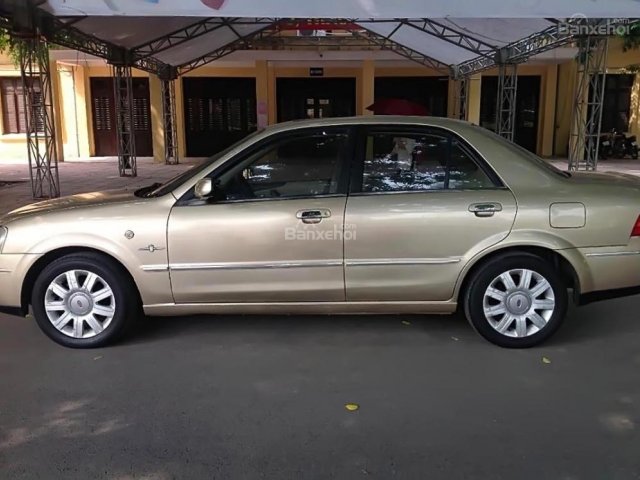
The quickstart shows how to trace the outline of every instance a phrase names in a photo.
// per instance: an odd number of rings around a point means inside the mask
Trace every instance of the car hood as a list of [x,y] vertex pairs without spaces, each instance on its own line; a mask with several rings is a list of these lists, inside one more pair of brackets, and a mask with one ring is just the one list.
[[46,214],[53,212],[72,209],[131,202],[140,199],[136,197],[133,190],[123,189],[97,192],[82,193],[50,200],[39,202],[22,207],[12,211],[0,218],[0,223],[5,224],[26,217],[31,217]]

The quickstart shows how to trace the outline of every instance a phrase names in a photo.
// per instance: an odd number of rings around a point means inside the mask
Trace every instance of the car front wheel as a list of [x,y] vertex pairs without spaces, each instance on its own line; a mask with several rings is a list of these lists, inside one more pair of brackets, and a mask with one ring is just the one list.
[[548,263],[537,256],[525,254],[503,256],[493,259],[476,271],[469,283],[464,302],[466,316],[478,333],[491,342],[502,347],[517,348],[527,348],[539,344],[551,336],[558,329],[566,314],[567,304],[567,289],[557,271]]
[[79,348],[89,348],[103,346],[116,340],[121,336],[130,320],[131,314],[138,312],[136,297],[131,280],[109,259],[101,255],[89,253],[67,255],[54,261],[42,270],[35,283],[32,294],[32,306],[35,319],[45,334],[58,343],[68,347]]

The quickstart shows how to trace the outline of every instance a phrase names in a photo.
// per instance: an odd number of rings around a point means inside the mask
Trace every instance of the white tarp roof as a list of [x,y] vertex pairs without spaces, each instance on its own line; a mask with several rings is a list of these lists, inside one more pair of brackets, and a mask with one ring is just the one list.
[[59,16],[79,17],[73,26],[104,41],[133,50],[147,43],[203,20],[209,24],[219,22],[221,27],[189,39],[173,43],[160,51],[154,50],[153,57],[168,65],[179,66],[190,63],[245,36],[257,32],[276,19],[289,18],[316,18],[347,19],[378,35],[446,65],[456,65],[478,57],[479,51],[467,45],[446,40],[420,29],[421,19],[429,19],[482,44],[485,54],[490,56],[499,48],[552,26],[555,18],[622,18],[640,14],[640,0],[337,0],[49,0],[39,7]]
[[[106,41],[131,49],[147,43],[167,34],[186,27],[194,23],[208,18],[180,17],[106,17],[94,16],[81,19],[73,25],[84,32]],[[220,19],[220,27],[205,34],[191,40],[154,54],[154,58],[171,65],[179,65],[200,57],[212,51],[225,46],[237,39],[238,35],[245,36],[264,28],[265,24],[251,24],[252,19],[243,19],[247,22],[233,24],[233,31]]]
[[[404,24],[397,22],[377,23],[358,21],[358,24],[373,32],[439,61],[447,65],[458,64],[478,56],[478,54],[414,28],[410,24],[419,26],[420,22],[415,21]],[[542,19],[502,18],[483,19],[471,18],[449,18],[437,20],[441,25],[455,29],[487,44],[497,49],[507,44],[543,30],[553,25],[550,21]]]
[[438,18],[455,17],[478,18],[563,18],[578,15],[594,18],[635,17],[640,13],[640,2],[636,0],[445,0],[438,1],[420,0],[201,0],[49,0],[47,9],[57,15],[83,15],[176,16],[270,17],[291,18]]
[[[74,27],[103,40],[129,49],[133,49],[175,31],[211,17],[173,17],[89,16],[74,22]],[[417,21],[400,22],[391,20],[379,22],[368,20],[356,20],[357,24],[372,32],[438,61],[445,65],[455,65],[477,57],[479,53],[449,42],[411,26],[413,24],[419,26],[421,22]],[[449,18],[437,20],[441,25],[452,28],[471,38],[481,41],[492,49],[497,49],[507,44],[552,26],[552,22],[544,19],[500,18]],[[239,36],[249,35],[265,27],[268,22],[252,24],[253,19],[241,19],[230,28],[223,18],[214,17],[212,21],[220,24],[220,28],[153,54],[155,58],[167,64],[177,66],[190,62],[237,40]]]

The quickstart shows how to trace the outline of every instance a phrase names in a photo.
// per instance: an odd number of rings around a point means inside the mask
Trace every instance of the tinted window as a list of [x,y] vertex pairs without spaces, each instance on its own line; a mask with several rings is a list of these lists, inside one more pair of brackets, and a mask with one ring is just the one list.
[[369,134],[366,139],[362,192],[420,191],[425,190],[493,188],[494,184],[468,153],[458,140],[445,134],[431,133],[427,134],[407,133],[381,133]]
[[216,187],[222,200],[236,200],[299,197],[325,195],[338,193],[338,185],[343,157],[348,143],[348,133],[342,132],[313,131],[315,132],[282,139],[260,149],[247,157],[217,179]]

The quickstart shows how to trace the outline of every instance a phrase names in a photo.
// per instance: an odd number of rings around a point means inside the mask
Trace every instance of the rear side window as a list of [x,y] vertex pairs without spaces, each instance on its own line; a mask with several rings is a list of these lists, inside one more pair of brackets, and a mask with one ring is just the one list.
[[370,132],[365,138],[364,159],[361,184],[354,187],[363,193],[404,192],[453,189],[478,189],[495,188],[496,184],[474,159],[468,148],[456,138],[446,133],[435,132],[395,131]]

